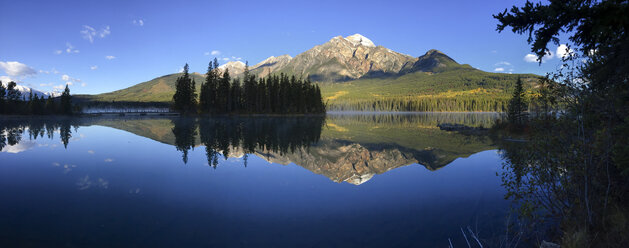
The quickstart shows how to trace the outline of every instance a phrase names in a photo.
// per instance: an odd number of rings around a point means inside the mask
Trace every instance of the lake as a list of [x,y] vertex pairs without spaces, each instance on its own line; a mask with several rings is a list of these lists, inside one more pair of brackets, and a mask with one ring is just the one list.
[[503,161],[498,150],[487,136],[439,130],[439,123],[453,123],[476,127],[491,125],[498,115],[486,113],[332,113],[324,117],[259,117],[189,118],[139,117],[5,118],[0,121],[0,246],[5,247],[377,247],[447,247],[451,242],[454,247],[467,247],[465,237],[472,243],[471,230],[484,242],[490,242],[504,233],[510,214],[510,202],[505,199],[500,177]]

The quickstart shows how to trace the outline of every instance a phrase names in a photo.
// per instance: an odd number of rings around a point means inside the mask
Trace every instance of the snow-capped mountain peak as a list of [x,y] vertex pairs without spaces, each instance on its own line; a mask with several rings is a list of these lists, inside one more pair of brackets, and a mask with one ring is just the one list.
[[348,36],[344,38],[356,46],[358,45],[362,45],[368,47],[376,47],[376,45],[369,39],[359,34],[353,34],[355,35]]
[[231,61],[219,66],[218,68],[220,69],[229,68],[231,70],[232,68],[236,68],[245,67],[245,63],[244,63],[240,61]]
[[[57,91],[49,92],[45,92],[25,86],[24,86],[19,83],[17,83],[15,89],[19,91],[24,99],[29,100],[29,96],[32,89],[33,96],[34,95],[41,97],[46,97],[50,96],[52,97],[56,97],[61,95],[61,92],[55,92]],[[7,82],[2,81],[2,85],[6,88],[8,87],[8,82]]]

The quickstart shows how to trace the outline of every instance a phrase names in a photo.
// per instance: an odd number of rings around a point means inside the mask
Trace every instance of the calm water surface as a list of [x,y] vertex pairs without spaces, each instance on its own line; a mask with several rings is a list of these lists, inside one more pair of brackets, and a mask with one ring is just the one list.
[[483,239],[491,239],[504,232],[509,209],[498,175],[503,167],[500,155],[487,137],[442,131],[435,126],[440,123],[458,123],[474,126],[489,126],[497,116],[490,114],[330,114],[327,118],[305,117],[283,118],[224,118],[206,119],[107,117],[52,119],[0,119],[0,247],[351,247],[447,247],[450,239],[455,247],[468,247],[460,231],[469,227]]

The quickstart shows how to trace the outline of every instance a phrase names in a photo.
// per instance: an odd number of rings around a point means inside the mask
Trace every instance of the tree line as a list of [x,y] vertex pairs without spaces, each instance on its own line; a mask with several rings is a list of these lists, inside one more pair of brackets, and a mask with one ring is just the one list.
[[284,74],[276,75],[269,75],[264,78],[258,78],[250,73],[247,64],[244,72],[243,79],[230,77],[228,67],[221,71],[216,57],[213,62],[209,63],[205,81],[201,86],[198,96],[195,91],[196,81],[189,76],[187,63],[184,67],[183,75],[176,80],[176,91],[173,97],[173,109],[182,113],[195,114],[250,114],[254,113],[277,114],[316,114],[325,113],[326,108],[321,96],[321,91],[318,85],[312,83],[309,78],[304,79]]
[[348,99],[341,102],[336,102],[329,105],[329,110],[336,111],[395,111],[440,112],[502,112],[506,111],[509,99],[502,97],[455,97],[423,97],[419,98],[407,97],[401,97],[399,98],[363,99],[357,100]]
[[60,114],[69,115],[73,113],[72,101],[68,85],[67,84],[61,96],[57,98],[50,96],[46,97],[33,94],[32,90],[30,91],[28,96],[24,95],[17,89],[17,84],[11,80],[5,87],[0,80],[0,114],[34,115],[41,115]]

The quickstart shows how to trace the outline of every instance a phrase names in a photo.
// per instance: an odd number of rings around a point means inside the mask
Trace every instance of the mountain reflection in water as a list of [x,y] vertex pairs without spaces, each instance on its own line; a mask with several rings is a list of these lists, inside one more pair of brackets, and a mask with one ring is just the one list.
[[431,170],[436,170],[447,165],[457,158],[464,157],[493,148],[489,139],[484,136],[468,135],[440,130],[437,125],[441,123],[456,123],[474,127],[491,125],[496,118],[496,114],[436,113],[426,114],[359,114],[337,113],[326,116],[272,117],[173,118],[111,117],[11,119],[0,120],[0,152],[20,152],[20,143],[27,144],[27,140],[42,138],[54,139],[56,133],[66,148],[72,137],[72,131],[84,126],[98,125],[124,130],[174,147],[181,152],[183,164],[188,162],[189,151],[195,149],[205,149],[208,166],[219,167],[219,161],[231,158],[242,158],[243,165],[247,166],[248,156],[254,155],[272,163],[286,165],[293,163],[317,174],[321,174],[336,182],[346,182],[357,185],[364,183],[373,177],[399,167],[415,164],[420,164]]

